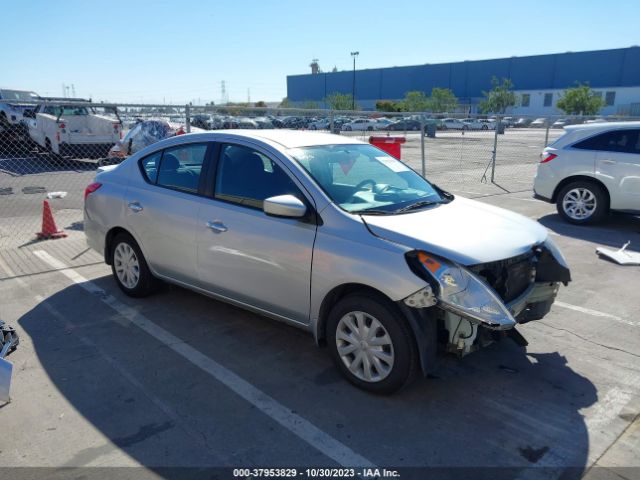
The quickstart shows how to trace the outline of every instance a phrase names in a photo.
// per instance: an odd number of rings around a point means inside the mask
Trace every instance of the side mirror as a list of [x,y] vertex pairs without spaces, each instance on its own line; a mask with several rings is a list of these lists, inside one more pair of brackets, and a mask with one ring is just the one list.
[[302,217],[306,214],[307,209],[303,202],[293,195],[279,195],[281,196],[276,196],[265,199],[263,203],[263,211],[268,215],[283,217],[298,218]]

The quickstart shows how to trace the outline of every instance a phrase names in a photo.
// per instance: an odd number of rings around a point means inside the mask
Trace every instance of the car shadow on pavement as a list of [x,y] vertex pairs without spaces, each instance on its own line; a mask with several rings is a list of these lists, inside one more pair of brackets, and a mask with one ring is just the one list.
[[0,173],[4,173],[13,176],[18,176],[59,172],[68,172],[89,171],[96,170],[97,166],[97,161],[86,161],[64,158],[60,159],[52,157],[48,155],[40,155],[34,156],[31,154],[24,157],[4,158],[0,158]]
[[[377,466],[405,469],[402,478],[460,478],[460,470],[445,469],[453,466],[469,468],[475,478],[512,478],[531,468],[544,479],[555,469],[563,469],[564,478],[580,478],[587,462],[589,436],[581,410],[594,404],[598,398],[594,384],[570,368],[565,358],[548,344],[521,349],[508,339],[461,359],[442,356],[437,370],[427,378],[421,378],[394,396],[375,396],[348,385],[331,362],[326,349],[316,349],[310,336],[302,331],[177,287],[166,286],[158,295],[136,301],[122,296],[110,277],[100,277],[94,283],[203,354],[216,361]],[[324,456],[176,352],[134,326],[96,296],[73,284],[53,295],[22,316],[18,323],[30,338],[39,361],[56,389],[108,442],[77,438],[77,452],[72,459],[65,459],[65,466],[100,465],[104,458],[118,450],[162,476],[171,477],[164,467],[196,468],[218,466],[337,466]],[[45,431],[53,420],[40,415],[30,422]]]
[[538,222],[555,233],[565,236],[583,240],[613,248],[621,248],[626,242],[631,241],[630,245],[627,248],[634,251],[640,251],[640,217],[626,214],[613,213],[600,223],[593,225],[576,225],[565,222],[558,214],[549,214],[538,219]]

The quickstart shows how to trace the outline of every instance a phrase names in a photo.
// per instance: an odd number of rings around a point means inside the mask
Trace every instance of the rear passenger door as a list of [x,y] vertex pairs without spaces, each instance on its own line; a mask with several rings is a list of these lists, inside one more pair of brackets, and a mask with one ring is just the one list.
[[144,181],[131,182],[126,195],[127,226],[138,241],[148,262],[155,273],[194,286],[197,282],[195,236],[200,196],[204,189],[202,170],[206,159],[211,153],[213,146],[207,143],[191,143],[168,148],[140,159],[139,164]]
[[610,194],[610,205],[612,209],[627,210],[640,210],[640,129],[620,129],[603,133],[585,140],[576,144],[573,148],[594,150],[595,156],[595,176],[604,183]]

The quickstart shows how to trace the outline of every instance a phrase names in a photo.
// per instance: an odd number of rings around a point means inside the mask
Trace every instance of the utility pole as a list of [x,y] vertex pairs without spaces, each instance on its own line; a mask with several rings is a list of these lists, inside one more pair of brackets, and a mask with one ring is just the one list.
[[359,51],[351,52],[351,53],[353,60],[353,68],[352,89],[352,110],[355,110],[355,93],[356,95],[355,88],[355,74],[356,62],[356,58],[359,54]]

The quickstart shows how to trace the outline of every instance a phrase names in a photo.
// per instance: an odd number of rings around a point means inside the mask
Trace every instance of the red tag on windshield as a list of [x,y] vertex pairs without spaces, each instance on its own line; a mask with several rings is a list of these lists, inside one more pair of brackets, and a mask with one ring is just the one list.
[[347,175],[355,163],[355,159],[348,159],[350,160],[340,162],[340,166],[344,174]]

